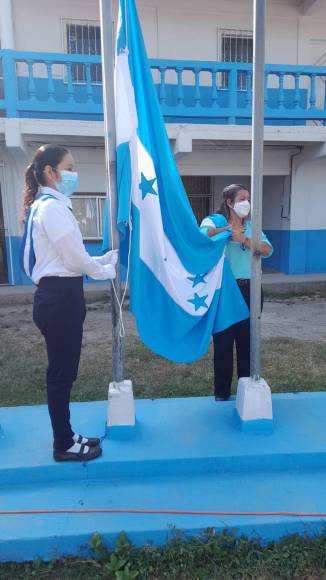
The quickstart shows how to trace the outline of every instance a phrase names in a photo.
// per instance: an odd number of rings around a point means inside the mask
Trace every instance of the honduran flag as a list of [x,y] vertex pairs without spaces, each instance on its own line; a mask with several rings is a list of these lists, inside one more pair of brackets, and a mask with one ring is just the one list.
[[160,355],[177,362],[192,362],[207,353],[212,334],[248,317],[248,310],[224,256],[224,248],[230,233],[226,232],[213,241],[200,231],[193,213],[179,174],[167,135],[149,65],[134,0],[120,0],[116,48],[115,89],[117,156],[118,224],[121,235],[129,238],[130,247],[130,300],[131,310],[136,319],[139,336],[146,345]]

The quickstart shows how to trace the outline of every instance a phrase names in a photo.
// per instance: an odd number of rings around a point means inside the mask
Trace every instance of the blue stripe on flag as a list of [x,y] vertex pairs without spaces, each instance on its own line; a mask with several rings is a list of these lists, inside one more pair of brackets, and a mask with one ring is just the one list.
[[131,288],[130,307],[136,319],[138,333],[143,342],[156,353],[174,362],[192,362],[205,355],[208,351],[212,335],[248,317],[248,310],[244,301],[239,299],[239,289],[227,262],[224,264],[222,285],[220,289],[216,291],[211,305],[203,317],[195,317],[187,313],[176,304],[149,269],[139,257],[140,216],[138,209],[133,207],[133,220],[130,281]]

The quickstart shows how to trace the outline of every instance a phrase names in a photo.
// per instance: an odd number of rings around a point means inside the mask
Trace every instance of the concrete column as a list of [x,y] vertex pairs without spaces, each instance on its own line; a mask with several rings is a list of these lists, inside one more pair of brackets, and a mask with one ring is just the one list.
[[0,32],[1,48],[14,50],[14,29],[12,9],[12,0],[0,0]]

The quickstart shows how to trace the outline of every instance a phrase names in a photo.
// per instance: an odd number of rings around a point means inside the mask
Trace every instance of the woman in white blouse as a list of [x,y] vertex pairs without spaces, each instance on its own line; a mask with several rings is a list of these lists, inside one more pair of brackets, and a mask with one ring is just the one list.
[[48,406],[54,437],[53,454],[55,461],[84,461],[97,458],[101,453],[99,438],[84,437],[75,433],[71,428],[69,405],[71,388],[77,376],[81,350],[83,328],[86,312],[83,290],[83,274],[98,280],[106,280],[115,278],[115,266],[117,262],[117,251],[113,251],[99,257],[92,257],[86,252],[78,224],[73,214],[70,197],[78,188],[78,177],[72,155],[67,148],[55,145],[44,145],[37,150],[30,165],[26,168],[24,191],[24,234],[21,251],[21,265],[25,272],[37,286],[34,297],[33,320],[45,338],[48,358],[47,381]]

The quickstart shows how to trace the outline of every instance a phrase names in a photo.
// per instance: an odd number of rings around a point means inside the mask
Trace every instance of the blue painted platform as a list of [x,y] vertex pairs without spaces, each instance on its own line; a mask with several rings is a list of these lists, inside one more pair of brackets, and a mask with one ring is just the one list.
[[[234,415],[234,400],[218,404],[211,397],[178,399],[142,400],[136,401],[137,423],[134,438],[127,440],[105,438],[103,442],[103,456],[98,460],[83,464],[76,463],[58,464],[53,462],[51,452],[52,443],[46,406],[0,408],[0,454],[0,510],[69,509],[151,509],[207,511],[274,511],[326,513],[326,393],[277,394],[273,397],[274,415],[274,432],[270,435],[246,433],[239,431]],[[278,538],[287,533],[314,533],[323,529],[326,523],[323,518],[267,516],[213,516],[150,514],[44,514],[0,516],[0,561],[21,561],[39,558],[50,559],[66,555],[85,555],[89,553],[87,543],[93,532],[98,531],[110,544],[123,529],[136,545],[147,543],[162,544],[174,535],[176,529],[187,536],[199,533],[208,527],[214,527],[219,531],[228,528],[237,533],[269,540]],[[101,436],[105,433],[107,402],[72,403],[72,419],[75,430],[86,435]]]

